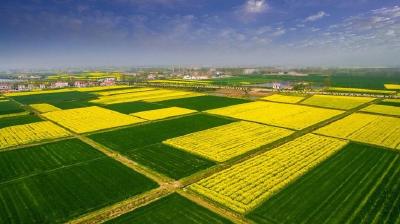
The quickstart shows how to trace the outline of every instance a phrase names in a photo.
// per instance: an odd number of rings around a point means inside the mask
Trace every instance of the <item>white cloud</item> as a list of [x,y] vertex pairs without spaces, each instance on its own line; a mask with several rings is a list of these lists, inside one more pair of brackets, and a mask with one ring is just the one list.
[[396,36],[396,32],[393,30],[388,30],[386,33],[387,36]]
[[265,12],[269,7],[266,1],[264,0],[247,0],[244,7],[245,12],[248,13],[252,14]]
[[321,19],[327,16],[329,16],[329,14],[323,11],[321,11],[317,13],[308,17],[303,21],[308,22],[313,22]]

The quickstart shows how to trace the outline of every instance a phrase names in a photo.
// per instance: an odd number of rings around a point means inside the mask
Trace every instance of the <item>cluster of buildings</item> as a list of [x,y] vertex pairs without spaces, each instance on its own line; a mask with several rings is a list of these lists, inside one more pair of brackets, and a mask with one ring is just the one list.
[[94,86],[110,86],[115,85],[115,78],[106,78],[99,81],[75,81],[71,82],[63,81],[56,81],[52,82],[48,81],[37,81],[31,82],[33,81],[16,80],[10,81],[4,80],[0,80],[0,91],[4,92],[25,91],[29,91],[37,89],[53,89],[71,87],[78,87],[78,88]]

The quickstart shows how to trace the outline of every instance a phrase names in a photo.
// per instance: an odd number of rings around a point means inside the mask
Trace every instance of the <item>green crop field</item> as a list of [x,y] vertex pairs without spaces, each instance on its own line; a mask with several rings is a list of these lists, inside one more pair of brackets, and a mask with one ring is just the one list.
[[32,115],[23,115],[21,116],[20,116],[0,118],[0,128],[9,127],[9,126],[26,124],[35,122],[42,121],[42,119],[36,116]]
[[127,156],[133,160],[158,172],[166,175],[172,178],[177,179],[188,176],[201,170],[215,165],[215,163],[192,154],[171,147],[160,143],[124,152]]
[[57,107],[61,109],[71,109],[85,107],[92,106],[96,106],[96,104],[88,102],[89,101],[83,100],[72,100],[74,101],[57,102],[53,102],[51,103],[52,105]]
[[7,151],[0,153],[0,168],[2,172],[0,172],[0,183],[14,179],[40,173],[51,170],[74,164],[104,157],[104,155],[81,141],[76,139],[65,140],[41,145],[29,147],[16,150]]
[[16,103],[12,101],[2,101],[4,102],[0,102],[0,115],[10,114],[15,113],[23,112],[24,110]]
[[212,224],[233,223],[228,220],[206,209],[175,193],[175,194],[170,195],[143,207],[137,209],[131,212],[109,221],[108,224],[129,223],[152,224],[159,223],[190,224],[188,223],[199,224],[201,223],[206,224]]
[[143,102],[127,102],[129,103],[124,103],[114,104],[103,106],[105,108],[120,112],[121,113],[127,114],[144,111],[149,110],[151,110],[164,108],[166,107],[158,104]]
[[231,120],[203,114],[197,114],[195,115],[151,123],[117,130],[90,135],[89,138],[106,146],[117,151],[122,152],[161,142],[167,139],[202,130],[226,124],[227,124],[233,121]]
[[194,97],[179,99],[170,100],[158,102],[160,104],[168,106],[174,106],[186,108],[201,111],[212,109],[229,106],[242,103],[246,103],[250,101],[243,99],[233,98],[214,96],[200,96],[198,97]]
[[59,103],[71,101],[75,101],[91,99],[96,97],[96,95],[90,93],[84,92],[72,91],[67,92],[49,93],[48,93],[32,95],[18,96],[11,97],[13,98],[17,101],[24,104],[46,103],[52,104],[55,103]]
[[400,223],[399,213],[400,187],[400,154],[396,152],[359,144],[351,143],[338,153],[281,191],[248,214],[247,217],[259,223],[374,223]]
[[93,160],[89,162],[84,162],[37,174],[28,176],[11,181],[0,183],[0,223],[60,223],[80,215],[144,192],[156,187],[157,184],[140,174],[109,158],[102,158],[104,159]]

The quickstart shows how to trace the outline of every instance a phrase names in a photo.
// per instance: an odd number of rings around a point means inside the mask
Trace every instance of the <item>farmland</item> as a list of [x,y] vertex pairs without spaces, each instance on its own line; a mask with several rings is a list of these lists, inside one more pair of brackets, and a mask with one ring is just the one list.
[[258,223],[269,223],[273,222],[280,223],[394,223],[399,223],[398,209],[400,164],[400,157],[398,153],[359,144],[350,144],[342,150],[296,181],[251,212],[247,216]]
[[160,89],[160,90],[155,89],[153,90],[147,90],[121,94],[105,96],[101,96],[97,99],[89,101],[93,103],[108,105],[111,104],[130,102],[142,101],[151,102],[157,102],[172,99],[200,96],[204,94],[182,91],[168,90],[164,90]]
[[235,165],[219,173],[217,173],[190,186],[190,189],[223,205],[231,209],[240,213],[244,213],[249,211],[299,177],[338,151],[346,145],[346,141],[309,134],[292,141],[272,150]]
[[91,132],[109,128],[118,127],[141,122],[144,120],[137,118],[99,107],[95,106],[90,107],[81,108],[65,110],[55,111],[43,114],[44,117],[58,123],[63,126],[77,133]]
[[172,194],[148,205],[138,209],[133,212],[124,215],[112,220],[106,223],[112,224],[125,223],[141,223],[145,224],[162,223],[171,223],[182,224],[193,223],[206,224],[213,223],[218,224],[227,223],[231,223],[230,221],[198,205],[183,197],[178,194]]
[[302,104],[307,105],[319,106],[324,107],[338,109],[348,110],[369,102],[373,100],[374,100],[374,98],[364,97],[359,97],[341,96],[319,95],[315,95],[303,101]]
[[17,93],[7,95],[11,97],[17,101],[24,104],[30,104],[45,103],[52,104],[65,102],[72,101],[83,100],[87,100],[95,97],[96,96],[90,93],[75,91],[59,91],[53,90],[55,91],[47,91],[50,93],[43,93],[39,92],[35,94],[30,94],[26,93],[21,95]]
[[282,95],[278,94],[274,94],[266,97],[260,98],[263,100],[271,101],[275,102],[290,103],[297,103],[303,100],[305,97],[300,96]]
[[102,106],[105,108],[116,111],[121,113],[128,114],[144,111],[153,110],[164,108],[165,108],[165,106],[153,103],[144,102],[138,101],[140,102],[134,102],[122,103],[106,105]]
[[24,110],[19,105],[12,101],[7,100],[5,101],[1,101],[0,104],[0,115],[10,114],[15,113],[23,112]]
[[381,114],[400,116],[400,107],[385,105],[371,105],[367,107],[361,110],[361,111],[374,113]]
[[48,121],[42,121],[40,122],[36,122],[27,124],[17,125],[6,127],[0,129],[0,149],[9,148],[7,147],[17,146],[30,143],[38,142],[46,140],[59,138],[66,137],[70,135],[67,131],[60,127]]
[[138,112],[130,114],[130,115],[141,118],[141,119],[150,120],[155,120],[173,117],[183,115],[185,115],[197,112],[197,111],[184,108],[174,107],[168,107],[170,108],[165,108]]
[[162,101],[158,102],[159,104],[167,106],[174,106],[186,108],[201,111],[213,109],[223,107],[229,106],[237,104],[246,103],[250,101],[243,99],[214,96],[207,95],[207,96],[190,97],[188,98],[177,99]]
[[158,143],[147,146],[130,150],[123,154],[134,161],[139,163],[156,171],[174,179],[180,179],[212,166],[216,164],[215,163],[206,159],[197,156],[177,149],[161,143]]
[[229,124],[182,136],[166,140],[164,143],[204,157],[218,162],[222,162],[277,140],[293,133],[292,131],[280,128],[272,127],[250,122],[240,121]]
[[272,125],[300,130],[325,120],[333,117],[342,113],[342,111],[337,110],[317,108],[298,105],[294,105],[260,101],[258,102],[254,102],[236,105],[207,111],[208,113],[225,116]]
[[0,118],[0,128],[2,128],[16,125],[20,125],[37,122],[42,121],[39,117],[31,115],[23,115],[21,116],[17,116]]
[[[46,223],[61,222],[89,211],[149,190],[157,186],[156,184],[143,176],[120,164],[110,159],[102,159],[67,167],[50,172],[46,172],[4,183],[0,187],[0,219],[2,223],[25,223],[29,222],[42,223]],[[23,209],[29,206],[29,210]]]
[[387,116],[355,113],[322,128],[316,131],[316,133],[347,139],[355,141],[378,145],[383,146],[394,149],[399,149],[400,139],[400,118],[386,117]]
[[128,151],[126,150],[142,147],[161,142],[167,139],[202,130],[230,123],[232,121],[227,119],[215,117],[207,115],[200,114],[185,117],[162,121],[117,130],[95,134],[89,136],[91,139],[119,152]]
[[54,111],[58,111],[61,110],[61,109],[49,104],[43,103],[45,104],[31,104],[30,107],[41,113],[45,113]]
[[[109,87],[105,86],[8,93],[0,99],[8,107],[0,108],[0,223],[206,223],[399,223],[400,131],[399,104],[394,95],[367,97],[356,94],[350,96],[318,95],[309,92],[263,91],[258,93],[236,87],[231,90],[208,90],[204,88],[197,92],[196,81],[186,81],[183,90],[158,88],[177,83],[160,80],[145,87],[119,86]],[[255,76],[249,83],[257,83],[266,77]],[[244,77],[227,79],[236,82],[246,82]],[[307,77],[318,84],[320,76]],[[211,81],[197,81],[207,85],[217,85]],[[385,91],[383,87],[370,92]],[[271,75],[268,79],[278,78]]]

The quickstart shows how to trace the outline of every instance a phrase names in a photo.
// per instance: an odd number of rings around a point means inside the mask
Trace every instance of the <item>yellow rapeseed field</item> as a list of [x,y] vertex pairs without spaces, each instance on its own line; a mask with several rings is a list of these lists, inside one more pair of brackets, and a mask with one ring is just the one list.
[[167,90],[164,89],[160,90],[157,89],[153,90],[137,92],[121,94],[106,96],[102,96],[98,99],[89,101],[93,103],[106,104],[112,104],[129,102],[142,101],[152,102],[156,102],[169,99],[174,99],[190,97],[205,95],[203,94],[183,91]]
[[251,122],[240,121],[233,123],[186,135],[166,140],[163,143],[202,156],[215,161],[221,162],[225,161],[249,151],[270,143],[287,136],[294,132],[286,129],[268,126]]
[[38,122],[27,124],[22,125],[18,125],[2,128],[0,130],[0,149],[31,143],[37,142],[50,139],[54,139],[68,136],[71,134],[64,129],[56,125],[49,121],[41,121],[43,122]]
[[386,84],[384,85],[386,89],[396,90],[400,90],[400,84]]
[[397,91],[381,90],[368,89],[358,88],[353,88],[335,87],[330,87],[326,89],[327,91],[340,92],[358,93],[376,94],[395,94],[396,92]]
[[130,114],[130,115],[138,117],[143,119],[150,120],[155,120],[167,118],[182,115],[189,114],[197,112],[196,110],[186,109],[187,108],[173,107],[168,107],[170,108],[165,108],[138,112]]
[[253,102],[220,108],[207,111],[208,113],[232,117],[244,120],[252,121],[289,128],[300,130],[340,114],[344,111],[311,107],[300,105],[283,104],[279,103],[267,102],[257,101],[259,102]]
[[61,110],[61,109],[52,105],[45,103],[41,103],[43,104],[30,104],[29,106],[41,113],[45,113],[55,111]]
[[346,110],[354,108],[363,104],[371,101],[375,99],[376,98],[364,97],[359,97],[343,96],[321,95],[315,95],[303,101],[301,104],[317,106],[325,107],[329,108],[342,109]]
[[116,89],[127,88],[130,86],[124,85],[116,85],[114,86],[101,86],[87,87],[75,88],[71,88],[71,90],[74,90],[82,92],[90,92],[106,90]]
[[380,114],[393,115],[400,116],[400,107],[384,105],[371,105],[367,107],[362,109],[362,111],[376,113]]
[[145,120],[139,118],[128,115],[122,114],[118,112],[95,106],[81,108],[65,110],[51,112],[43,114],[43,116],[77,133],[82,133],[91,132],[104,129],[127,125],[142,122]]
[[319,129],[314,132],[326,135],[331,136],[367,143],[383,146],[395,149],[400,149],[400,118],[389,117],[385,116],[359,113],[355,113],[348,116],[340,120]]
[[245,161],[213,175],[189,186],[190,189],[215,201],[235,211],[242,213],[246,213],[273,195],[293,181],[298,178],[345,146],[348,142],[332,138],[319,136],[312,134],[308,134],[290,142]]
[[275,94],[273,95],[272,95],[261,98],[263,100],[273,101],[275,102],[292,103],[297,103],[304,99],[306,97],[298,96],[293,96],[287,95]]
[[131,88],[127,89],[118,90],[104,91],[94,93],[97,95],[103,96],[107,96],[121,94],[137,92],[149,91],[150,90],[156,90],[153,88]]

